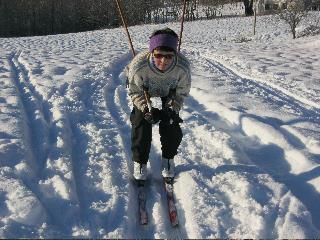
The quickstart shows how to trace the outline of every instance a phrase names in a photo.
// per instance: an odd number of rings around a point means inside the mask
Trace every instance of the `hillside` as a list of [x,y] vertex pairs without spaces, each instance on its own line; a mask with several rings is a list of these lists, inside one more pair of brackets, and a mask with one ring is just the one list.
[[[146,227],[139,226],[136,216],[138,212],[136,190],[131,174],[133,165],[131,160],[130,143],[131,127],[129,117],[132,105],[124,85],[124,69],[132,58],[122,29],[117,29],[71,34],[39,37],[0,39],[0,92],[0,238],[68,238],[72,237],[91,238],[316,238],[320,236],[320,104],[320,62],[319,58],[320,44],[319,36],[305,36],[293,41],[287,27],[271,16],[258,17],[256,37],[246,34],[252,25],[253,18],[234,18],[186,23],[181,51],[189,58],[192,65],[192,90],[181,113],[184,122],[182,126],[184,137],[176,157],[177,175],[175,189],[180,224],[179,228],[171,228],[168,218],[160,172],[161,149],[157,126],[153,126],[153,139],[150,157],[147,207],[150,213],[150,224]],[[136,51],[147,48],[148,37],[154,29],[168,26],[178,31],[178,22],[167,25],[144,25],[130,28]],[[320,14],[315,13],[300,26],[300,32],[313,22],[320,18]]]

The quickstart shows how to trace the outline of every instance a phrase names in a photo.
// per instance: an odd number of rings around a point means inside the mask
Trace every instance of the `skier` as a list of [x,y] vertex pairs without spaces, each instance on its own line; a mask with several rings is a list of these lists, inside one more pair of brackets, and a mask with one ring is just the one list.
[[[159,126],[160,140],[162,147],[162,176],[165,178],[174,178],[174,157],[181,142],[182,138],[182,132],[179,124],[183,121],[179,115],[185,97],[189,95],[191,84],[190,66],[188,61],[182,54],[177,51],[178,41],[178,36],[171,28],[166,28],[155,31],[151,36],[149,42],[149,49],[138,54],[128,66],[127,73],[129,84],[129,95],[133,103],[133,109],[130,116],[132,127],[131,137],[132,143],[131,147],[134,164],[134,171],[133,175],[136,180],[146,180],[147,176],[147,164],[151,145],[152,135],[152,124],[156,124],[160,121]],[[162,108],[158,109],[150,106],[148,97],[160,97],[162,102]]]

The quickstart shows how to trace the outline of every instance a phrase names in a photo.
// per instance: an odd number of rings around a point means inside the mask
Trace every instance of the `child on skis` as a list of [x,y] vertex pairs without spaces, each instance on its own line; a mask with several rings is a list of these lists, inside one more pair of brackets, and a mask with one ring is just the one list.
[[[147,164],[151,145],[152,135],[152,124],[159,123],[160,140],[162,147],[162,175],[166,178],[174,178],[174,157],[181,142],[182,138],[182,132],[179,124],[183,121],[179,116],[179,114],[185,98],[189,94],[191,85],[190,66],[188,61],[182,54],[177,51],[178,43],[178,36],[173,30],[166,28],[154,32],[150,38],[149,45],[149,50],[140,53],[133,59],[128,68],[129,94],[132,100],[134,106],[130,116],[132,127],[131,137],[132,143],[131,147],[134,164],[134,171],[133,175],[136,180],[146,180],[147,176]],[[161,97],[162,105],[161,109],[150,106],[149,97]]]

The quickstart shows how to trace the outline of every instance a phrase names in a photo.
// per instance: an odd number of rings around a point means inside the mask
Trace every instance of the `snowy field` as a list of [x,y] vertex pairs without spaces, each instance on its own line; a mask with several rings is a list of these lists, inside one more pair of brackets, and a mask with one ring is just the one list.
[[[150,224],[146,227],[139,225],[136,189],[131,176],[132,168],[130,145],[130,126],[129,116],[132,106],[125,87],[123,72],[131,57],[123,29],[118,29],[42,37],[0,39],[0,234],[0,238],[67,238],[71,237],[112,238],[320,238],[320,41],[319,35],[299,38],[293,41],[287,26],[270,16],[258,17],[256,37],[251,36],[253,18],[236,18],[186,23],[182,51],[192,62],[192,88],[181,114],[184,120],[182,127],[184,135],[176,160],[177,175],[175,189],[180,224],[179,228],[172,228],[168,219],[160,171],[161,149],[157,125],[154,128],[147,189]],[[138,52],[147,47],[148,37],[153,30],[167,25],[148,25],[129,28]],[[300,27],[299,31],[320,18],[320,14],[315,14]],[[179,31],[178,22],[167,26]]]

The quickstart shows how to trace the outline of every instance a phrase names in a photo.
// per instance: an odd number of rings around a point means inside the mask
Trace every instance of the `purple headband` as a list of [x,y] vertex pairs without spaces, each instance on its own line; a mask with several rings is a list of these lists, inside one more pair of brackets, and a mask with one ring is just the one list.
[[151,52],[158,47],[162,46],[163,47],[167,47],[171,48],[175,51],[177,51],[178,39],[178,38],[169,34],[158,34],[150,38],[149,47],[149,51]]

